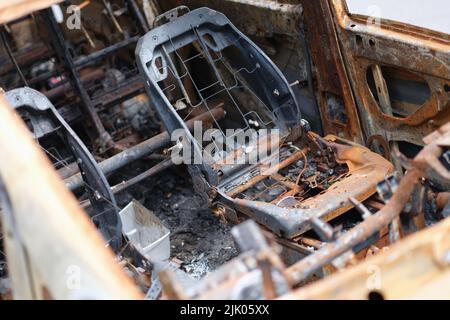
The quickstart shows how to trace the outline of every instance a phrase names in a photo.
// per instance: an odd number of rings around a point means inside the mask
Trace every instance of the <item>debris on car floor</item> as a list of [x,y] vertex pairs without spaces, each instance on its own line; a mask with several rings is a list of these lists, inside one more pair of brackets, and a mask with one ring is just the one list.
[[181,268],[197,280],[237,255],[234,243],[230,231],[231,225],[215,217],[209,209],[201,206],[201,201],[192,189],[189,180],[167,171],[164,175],[155,177],[155,181],[140,184],[130,188],[116,199],[120,206],[128,204],[131,199],[136,199],[155,214],[170,231],[170,247],[171,257],[181,263]]
[[[431,285],[450,286],[446,277],[449,251],[450,180],[449,35],[381,19],[381,28],[368,29],[363,17],[349,13],[344,0],[293,1],[137,0],[68,1],[48,7],[35,0],[33,6],[4,11],[7,6],[0,3],[0,148],[4,154],[0,159],[0,299],[244,299],[363,298],[381,297],[390,299],[428,296]],[[385,280],[378,286],[367,288],[362,272],[374,260]],[[396,269],[415,271],[422,266],[420,278],[406,280]],[[65,277],[82,271],[83,279],[66,287]],[[415,57],[410,64],[398,57],[404,47]],[[400,290],[395,281],[409,281],[408,290]]]

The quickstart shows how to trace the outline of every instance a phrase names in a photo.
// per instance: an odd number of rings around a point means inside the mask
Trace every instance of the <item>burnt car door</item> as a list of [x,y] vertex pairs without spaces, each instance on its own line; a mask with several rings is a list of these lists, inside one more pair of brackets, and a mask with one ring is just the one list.
[[339,44],[339,50],[353,91],[357,109],[367,146],[393,161],[399,170],[400,164],[396,149],[412,158],[424,145],[423,138],[450,120],[449,104],[450,84],[450,40],[448,34],[438,32],[396,21],[350,13],[347,2],[342,0],[321,1],[331,15]]

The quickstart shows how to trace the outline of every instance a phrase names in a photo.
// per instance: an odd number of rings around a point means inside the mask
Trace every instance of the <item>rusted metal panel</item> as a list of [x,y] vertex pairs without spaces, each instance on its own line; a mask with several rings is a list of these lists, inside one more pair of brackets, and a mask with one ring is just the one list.
[[[380,19],[380,25],[366,22],[368,18],[349,14],[346,7],[345,1],[339,0],[329,0],[339,40],[342,54],[357,102],[359,113],[367,139],[371,140],[377,135],[384,145],[390,144],[401,141],[423,146],[422,137],[432,132],[450,120],[449,106],[450,58],[449,54],[450,46],[449,36],[444,34],[427,30],[401,23]],[[378,67],[385,68],[384,77],[399,77],[408,81],[411,77],[419,79],[423,85],[429,88],[429,97],[423,102],[418,103],[416,107],[405,115],[391,114],[383,111],[368,83],[368,78],[371,68]]]
[[296,35],[303,15],[303,10],[300,4],[282,2],[271,0],[230,0],[226,1],[218,0],[189,0],[181,2],[191,8],[205,6],[219,10],[229,17],[232,17],[234,23],[246,34],[251,35],[255,35],[263,37],[271,37],[280,34],[289,34]]
[[[303,19],[306,30],[306,34],[316,70],[315,75],[317,83],[320,109],[323,127],[326,134],[331,134],[360,143],[364,143],[364,137],[359,118],[354,97],[345,67],[343,63],[338,40],[336,34],[335,26],[333,25],[331,12],[328,6],[327,0],[309,1],[300,1],[304,9]],[[340,122],[330,118],[330,108],[327,98],[327,93],[339,97],[343,102],[344,111],[349,119],[347,123]]]

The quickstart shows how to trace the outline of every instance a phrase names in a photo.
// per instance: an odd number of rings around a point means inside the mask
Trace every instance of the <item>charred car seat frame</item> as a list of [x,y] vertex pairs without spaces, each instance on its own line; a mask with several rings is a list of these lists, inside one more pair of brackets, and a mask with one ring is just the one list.
[[94,158],[85,145],[61,116],[45,95],[31,88],[25,87],[6,92],[6,97],[15,110],[26,112],[31,130],[36,140],[53,133],[55,133],[59,135],[68,147],[76,161],[84,181],[84,185],[90,201],[94,210],[91,217],[93,221],[99,228],[104,238],[111,246],[115,250],[120,249],[122,236],[121,231],[121,224],[118,214],[116,202],[109,185],[104,175],[98,166]]
[[[247,130],[255,124],[259,128],[278,129],[282,138],[278,142],[279,153],[273,154],[252,165],[228,165],[203,159],[202,164],[187,164],[193,180],[195,190],[222,212],[231,211],[231,217],[235,210],[244,213],[283,237],[294,238],[312,227],[325,238],[331,239],[333,234],[326,222],[343,213],[352,207],[349,197],[363,201],[375,192],[376,184],[393,171],[392,164],[367,149],[332,136],[323,139],[311,133],[306,134],[307,122],[302,120],[297,102],[290,86],[282,73],[266,55],[248,38],[244,35],[222,14],[208,8],[200,8],[177,17],[177,8],[163,15],[171,21],[154,29],[141,38],[136,49],[137,63],[141,73],[145,78],[145,85],[153,104],[169,133],[182,128],[194,153],[202,155],[202,147],[186,127],[185,121],[196,108],[202,107],[211,112],[211,100],[225,94],[225,108],[228,113],[241,115],[241,130]],[[202,86],[187,64],[195,59],[201,60],[203,69],[210,68],[215,78],[212,84]],[[327,167],[325,177],[318,183],[315,175],[307,181],[301,180],[302,173],[307,170],[308,161],[317,162],[318,166]],[[271,198],[263,200],[255,196],[249,196],[248,191],[262,183],[259,195],[268,193],[276,187],[282,189]],[[242,149],[231,150],[231,155],[239,157],[247,147],[260,147],[253,145],[241,145]],[[183,56],[184,48],[191,44],[197,53],[188,57]],[[316,189],[320,184],[321,190],[316,194],[311,194],[299,185],[300,181],[310,189]],[[242,91],[246,91],[257,102],[242,101]],[[215,127],[226,140],[225,130],[221,129],[225,124],[215,121]],[[279,163],[270,169],[266,169],[273,156],[279,157]],[[301,172],[297,180],[282,170]],[[195,92],[193,96],[189,94],[189,88]],[[188,114],[184,113],[186,108],[191,108]],[[227,83],[227,74],[232,81]],[[178,91],[178,97],[173,96]]]

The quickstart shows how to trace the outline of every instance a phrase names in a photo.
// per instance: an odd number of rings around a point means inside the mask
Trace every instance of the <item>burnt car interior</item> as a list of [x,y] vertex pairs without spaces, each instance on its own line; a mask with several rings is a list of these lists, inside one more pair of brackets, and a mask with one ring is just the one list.
[[[450,35],[387,19],[374,20],[350,12],[345,0],[185,0],[111,0],[21,1],[0,5],[0,151],[0,274],[0,299],[228,299],[239,300],[272,299],[364,299],[449,298],[450,212],[450,124]],[[369,287],[366,271],[375,265],[384,280]],[[83,272],[83,280],[67,286],[66,276]]]

